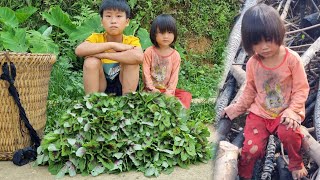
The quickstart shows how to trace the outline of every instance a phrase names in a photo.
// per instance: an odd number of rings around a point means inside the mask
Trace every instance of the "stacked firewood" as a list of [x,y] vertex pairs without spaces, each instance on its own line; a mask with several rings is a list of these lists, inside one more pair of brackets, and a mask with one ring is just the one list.
[[[265,3],[277,9],[285,23],[287,31],[285,41],[285,45],[296,52],[301,56],[307,75],[310,88],[309,96],[306,102],[306,117],[303,123],[301,129],[304,135],[303,144],[304,162],[309,174],[306,179],[320,179],[320,142],[320,88],[319,84],[320,68],[320,0],[246,0],[242,6],[241,12],[231,32],[226,51],[225,70],[220,86],[220,93],[215,102],[216,122],[215,142],[218,146],[216,156],[214,170],[214,179],[233,180],[237,178],[237,161],[243,140],[244,140],[242,130],[245,123],[245,115],[239,117],[232,121],[221,117],[221,113],[226,106],[237,101],[244,88],[246,79],[245,74],[245,65],[248,57],[241,46],[241,23],[244,12],[249,8],[258,3]],[[265,158],[257,162],[253,179],[292,179],[291,174],[287,169],[288,159],[279,140],[276,136],[270,136],[266,151]]]

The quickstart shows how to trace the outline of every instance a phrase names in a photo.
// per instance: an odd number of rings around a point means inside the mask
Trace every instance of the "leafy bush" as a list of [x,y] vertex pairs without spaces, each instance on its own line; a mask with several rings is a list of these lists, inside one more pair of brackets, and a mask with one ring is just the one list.
[[168,97],[161,94],[134,93],[119,97],[114,97],[98,93],[85,97],[68,110],[59,120],[55,130],[45,135],[41,145],[38,150],[37,164],[49,164],[49,171],[59,177],[63,177],[67,172],[71,177],[81,172],[84,176],[90,174],[94,176],[104,172],[115,173],[135,169],[143,172],[147,176],[158,176],[161,171],[172,172],[174,166],[178,165],[185,168],[189,164],[210,159],[211,153],[207,138],[210,134],[207,127],[203,123],[191,120],[179,101],[173,97]]
[[53,53],[57,55],[59,51],[59,48],[53,41],[50,37],[51,32],[50,28],[46,29],[43,33],[33,30],[27,30],[24,28],[20,28],[19,25],[24,22],[33,14],[37,11],[37,8],[31,7],[26,7],[19,9],[15,11],[7,7],[0,7],[0,22],[2,27],[2,31],[0,33],[0,43],[2,47],[0,45],[0,51],[4,50],[10,50],[16,52],[21,52],[44,53]]

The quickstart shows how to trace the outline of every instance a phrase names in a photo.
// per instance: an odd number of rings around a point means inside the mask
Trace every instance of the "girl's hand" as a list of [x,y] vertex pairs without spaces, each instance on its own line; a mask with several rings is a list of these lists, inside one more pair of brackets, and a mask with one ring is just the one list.
[[293,130],[294,131],[300,127],[300,124],[296,121],[290,118],[286,117],[281,117],[280,123],[284,125],[286,125],[288,131],[289,128],[292,128]]
[[222,110],[222,112],[220,114],[221,117],[224,117],[226,113],[225,110]]
[[112,49],[117,52],[122,51],[124,51],[129,50],[134,48],[134,46],[120,43],[112,42]]
[[152,93],[161,93],[160,90],[156,89],[152,90]]
[[229,118],[226,113],[225,110],[222,110],[221,114],[220,112],[220,117],[223,118]]

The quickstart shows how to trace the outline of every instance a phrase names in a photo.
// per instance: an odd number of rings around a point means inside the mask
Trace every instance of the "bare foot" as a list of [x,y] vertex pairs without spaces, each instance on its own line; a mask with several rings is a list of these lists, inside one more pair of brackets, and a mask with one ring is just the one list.
[[303,176],[304,177],[307,176],[308,173],[305,167],[303,165],[303,168],[299,170],[292,171],[292,176],[294,180],[301,180]]

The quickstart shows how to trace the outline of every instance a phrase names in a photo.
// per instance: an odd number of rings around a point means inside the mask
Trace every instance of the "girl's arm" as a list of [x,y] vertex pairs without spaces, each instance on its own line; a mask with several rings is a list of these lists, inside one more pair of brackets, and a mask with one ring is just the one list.
[[166,90],[164,93],[164,94],[169,95],[174,95],[175,93],[176,87],[178,83],[178,78],[179,72],[181,61],[181,59],[179,53],[177,53],[177,56],[174,60],[173,58],[172,70],[169,80],[167,89]]
[[144,87],[150,91],[156,91],[157,89],[153,86],[153,82],[151,76],[151,72],[152,58],[153,60],[152,55],[152,51],[151,51],[148,49],[147,49],[144,54],[143,63],[143,69],[142,67],[143,71],[144,83],[146,87]]
[[287,117],[292,119],[300,123],[304,120],[305,116],[305,102],[308,96],[309,90],[309,86],[306,73],[305,72],[304,67],[301,60],[299,59],[296,63],[291,70],[292,74],[292,88],[290,102],[289,107],[283,111],[282,118],[286,118]]
[[246,67],[246,82],[245,88],[241,96],[240,96],[238,101],[234,104],[229,105],[229,106],[224,109],[227,115],[231,120],[246,112],[249,107],[250,109],[251,104],[253,103],[257,93],[256,87],[255,86],[253,68],[252,61],[249,60]]

